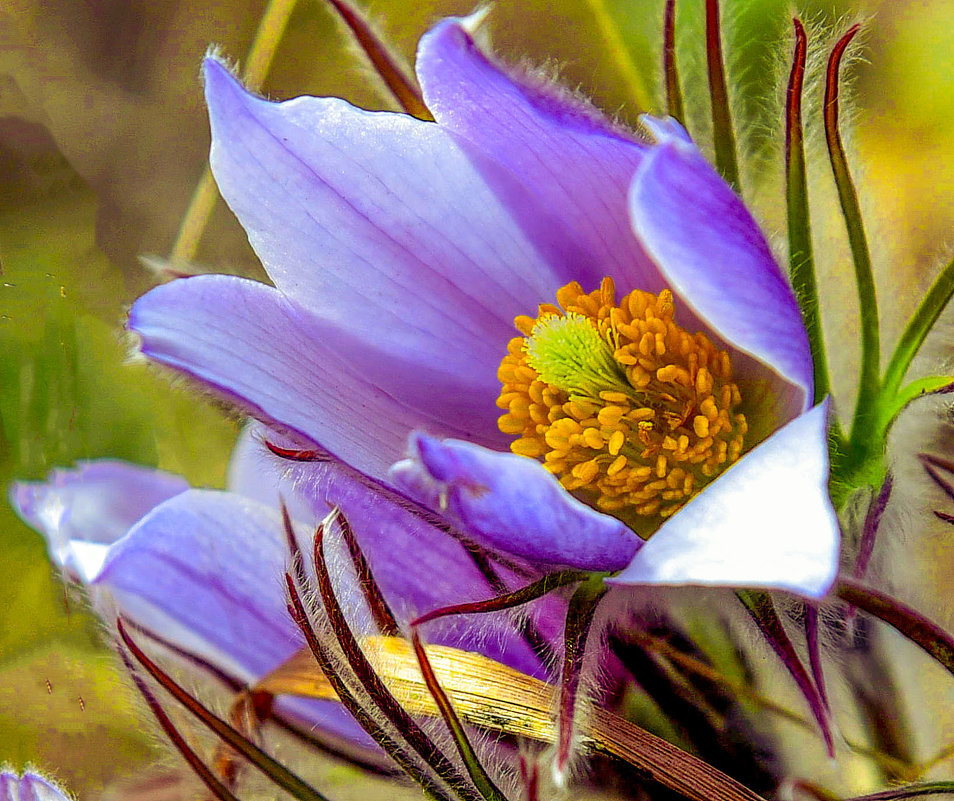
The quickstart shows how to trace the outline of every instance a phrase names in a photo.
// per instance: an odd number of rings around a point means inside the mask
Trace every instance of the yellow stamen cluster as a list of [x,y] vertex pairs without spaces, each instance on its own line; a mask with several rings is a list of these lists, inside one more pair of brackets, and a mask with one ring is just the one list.
[[501,431],[518,437],[511,445],[512,452],[543,460],[545,467],[557,476],[564,487],[606,511],[625,517],[669,517],[741,455],[747,425],[744,415],[736,411],[742,399],[733,380],[731,358],[702,333],[690,334],[674,322],[673,294],[666,289],[657,296],[636,289],[616,304],[613,280],[607,277],[597,291],[585,293],[576,281],[557,291],[558,306],[541,304],[537,318],[517,317],[514,323],[524,336],[512,339],[497,374],[503,386],[497,404],[507,412],[498,419]]

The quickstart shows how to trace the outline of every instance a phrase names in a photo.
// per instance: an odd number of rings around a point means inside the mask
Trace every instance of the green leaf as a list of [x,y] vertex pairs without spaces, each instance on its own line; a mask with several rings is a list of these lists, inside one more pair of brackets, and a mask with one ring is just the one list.
[[881,409],[878,427],[879,435],[884,439],[898,416],[908,404],[927,395],[942,394],[948,394],[954,391],[954,376],[941,375],[939,376],[928,376],[915,380],[889,397],[886,392],[882,399]]
[[419,633],[415,628],[412,632],[412,645],[424,680],[454,741],[459,754],[471,779],[481,796],[488,801],[507,801],[506,797],[483,767],[449,698],[441,686],[420,641]]
[[896,346],[885,373],[882,392],[885,404],[892,405],[912,360],[954,293],[954,260],[952,260],[938,276],[910,319]]
[[839,125],[839,104],[840,70],[842,57],[861,27],[855,24],[834,46],[828,62],[824,107],[824,124],[830,162],[846,227],[854,265],[861,321],[862,351],[859,391],[851,433],[851,445],[863,461],[876,446],[874,433],[880,390],[880,334],[878,305],[868,242],[857,194],[843,146]]

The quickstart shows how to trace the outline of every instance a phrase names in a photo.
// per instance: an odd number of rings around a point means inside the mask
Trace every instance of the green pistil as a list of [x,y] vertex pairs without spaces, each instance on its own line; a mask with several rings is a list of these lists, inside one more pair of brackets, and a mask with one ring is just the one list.
[[541,380],[568,393],[597,397],[602,390],[632,392],[632,388],[620,366],[615,360],[613,350],[588,318],[578,313],[569,313],[563,316],[550,315],[537,321],[526,341],[525,348],[529,364],[539,375]]

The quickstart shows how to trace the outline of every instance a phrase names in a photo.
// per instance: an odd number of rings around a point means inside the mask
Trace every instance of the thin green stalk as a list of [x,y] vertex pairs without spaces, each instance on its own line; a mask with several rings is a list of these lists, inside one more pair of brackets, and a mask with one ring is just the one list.
[[945,394],[954,391],[954,376],[948,375],[933,375],[917,379],[892,395],[884,394],[882,400],[877,430],[880,437],[885,438],[898,415],[912,401],[929,394]]
[[954,260],[952,260],[939,275],[911,318],[896,347],[885,372],[883,383],[883,398],[889,403],[898,394],[901,383],[915,355],[954,293]]
[[485,801],[507,801],[506,797],[484,768],[470,741],[464,728],[448,696],[441,686],[422,645],[417,630],[413,629],[411,634],[413,648],[425,682],[452,737],[459,754],[474,785]]
[[[260,89],[267,75],[289,19],[296,5],[297,0],[269,0],[262,16],[252,44],[246,58],[246,64],[243,74],[243,79],[248,88],[254,91]],[[191,262],[195,257],[201,238],[218,199],[218,192],[210,169],[207,163],[198,182],[170,253],[169,262],[174,266]]]
[[851,442],[857,459],[866,459],[872,443],[877,422],[877,408],[880,392],[880,335],[877,299],[870,254],[856,190],[849,169],[840,133],[838,118],[839,75],[842,58],[849,44],[860,29],[860,25],[854,25],[838,42],[833,49],[828,63],[824,107],[825,132],[830,161],[845,222],[854,264],[858,292],[862,334],[862,355],[858,397],[851,433]]
[[790,272],[792,284],[800,305],[811,348],[814,367],[814,395],[817,402],[831,392],[820,312],[814,260],[808,197],[802,118],[802,95],[807,56],[807,37],[801,20],[793,19],[796,42],[794,57],[787,91],[786,114],[786,190]]
[[642,76],[635,63],[630,50],[626,45],[619,28],[608,8],[605,0],[585,0],[608,47],[609,52],[630,93],[634,103],[639,110],[646,110],[650,108],[649,95]]

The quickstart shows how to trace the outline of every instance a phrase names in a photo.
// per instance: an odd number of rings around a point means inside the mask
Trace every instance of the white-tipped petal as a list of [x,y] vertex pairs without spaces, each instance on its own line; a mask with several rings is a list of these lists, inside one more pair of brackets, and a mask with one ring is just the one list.
[[660,528],[613,582],[624,584],[699,585],[784,589],[809,597],[822,597],[829,589],[837,572],[840,535],[839,524],[828,495],[829,466],[827,436],[828,400],[792,421],[740,460]]

